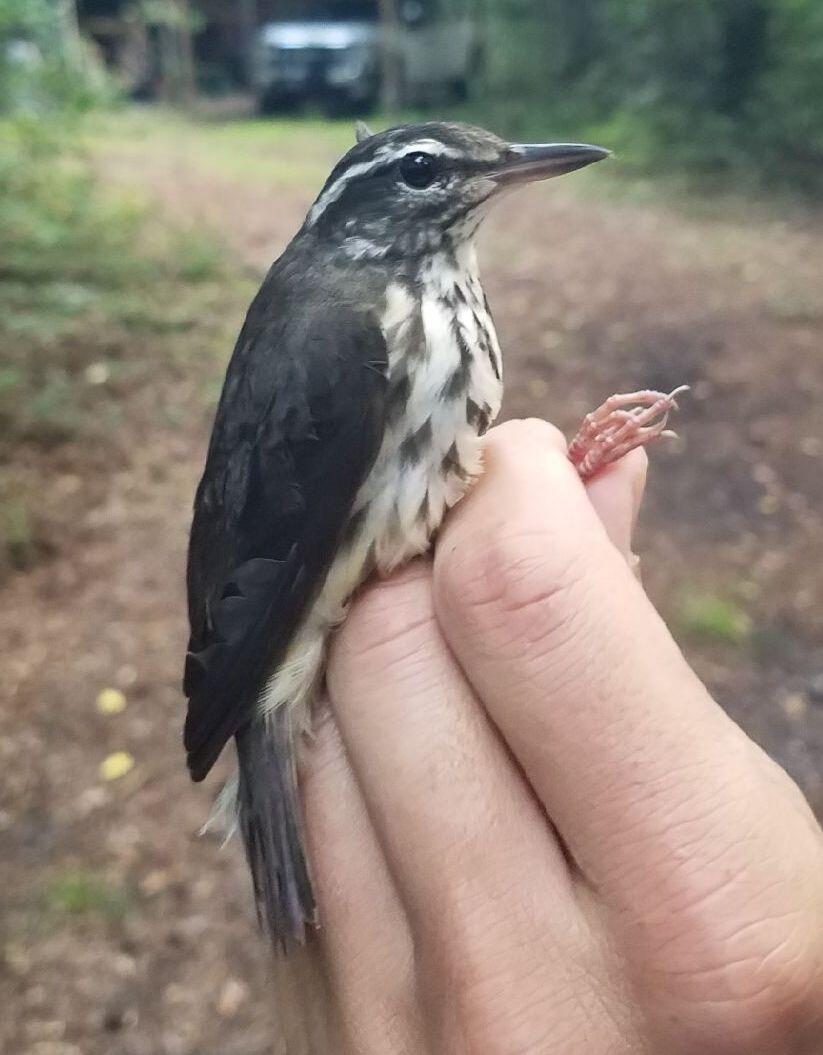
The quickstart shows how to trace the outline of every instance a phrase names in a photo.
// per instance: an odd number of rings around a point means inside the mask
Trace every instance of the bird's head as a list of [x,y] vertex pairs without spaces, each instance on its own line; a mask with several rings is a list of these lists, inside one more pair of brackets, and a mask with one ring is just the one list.
[[335,167],[307,217],[305,226],[354,260],[373,260],[422,257],[472,237],[488,203],[504,189],[574,171],[608,156],[608,150],[584,144],[512,144],[483,129],[466,124],[433,122],[398,127],[373,135],[362,125],[358,127],[358,142]]

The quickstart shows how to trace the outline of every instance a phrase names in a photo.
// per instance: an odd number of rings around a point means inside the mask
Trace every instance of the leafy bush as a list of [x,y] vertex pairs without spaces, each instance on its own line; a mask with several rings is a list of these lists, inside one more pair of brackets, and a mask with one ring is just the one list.
[[[98,496],[76,489],[71,502],[62,501],[51,486],[57,462],[70,483],[89,471],[89,459],[117,449],[126,393],[150,379],[160,356],[172,364],[181,344],[171,339],[193,325],[194,284],[207,283],[219,270],[219,250],[207,237],[178,232],[133,204],[101,191],[83,147],[87,107],[102,98],[70,30],[57,17],[65,5],[38,0],[0,0],[0,547],[0,571],[31,565],[62,542],[67,522]],[[193,291],[189,299],[180,295],[188,285]]]
[[98,102],[108,91],[104,75],[92,52],[81,39],[69,16],[71,9],[69,5],[48,0],[0,0],[0,113],[13,114],[26,113],[48,118],[58,113],[64,118],[73,111],[83,111]]
[[751,178],[752,173],[814,191],[823,189],[823,6],[818,0],[490,0],[491,25],[485,106],[492,106],[497,125],[515,134],[546,132],[579,135],[585,128],[601,130],[626,160],[710,172],[731,172]]

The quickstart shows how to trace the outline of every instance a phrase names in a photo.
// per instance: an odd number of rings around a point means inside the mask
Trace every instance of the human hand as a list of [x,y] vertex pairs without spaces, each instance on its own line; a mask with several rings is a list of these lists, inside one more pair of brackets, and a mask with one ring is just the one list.
[[646,457],[637,451],[584,488],[568,462],[560,433],[540,422],[514,422],[493,430],[488,439],[486,474],[450,517],[438,542],[434,563],[421,561],[359,597],[334,644],[328,675],[331,715],[321,724],[307,766],[304,803],[323,928],[319,939],[344,1050],[362,1055],[553,1055],[659,1055],[782,1055],[823,1052],[823,835],[795,784],[726,717],[691,671],[627,565],[634,516],[642,491]]

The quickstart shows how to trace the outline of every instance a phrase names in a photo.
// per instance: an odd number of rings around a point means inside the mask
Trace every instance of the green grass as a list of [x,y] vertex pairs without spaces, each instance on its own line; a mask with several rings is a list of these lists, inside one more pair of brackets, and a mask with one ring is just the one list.
[[676,628],[685,637],[708,644],[718,644],[738,647],[748,641],[752,630],[751,618],[734,600],[709,591],[690,591],[683,594],[677,603],[675,611]]
[[168,156],[170,146],[185,152],[187,159],[220,176],[235,180],[247,180],[277,188],[319,187],[327,176],[332,163],[354,144],[353,121],[331,121],[318,118],[282,119],[247,119],[219,123],[193,120],[170,111],[156,110],[149,112],[127,110],[121,113],[97,115],[89,125],[84,141],[90,149],[110,148],[115,144],[121,157],[133,157],[136,163],[146,163]]
[[12,492],[5,498],[3,493],[4,487],[0,482],[0,551],[5,551],[6,558],[13,567],[23,568],[32,563],[35,558],[37,548],[36,541],[36,534],[32,521],[32,512],[28,503],[21,494]]
[[114,884],[91,872],[72,871],[54,878],[46,885],[42,895],[43,912],[49,916],[66,917],[96,917],[109,922],[119,922],[125,917],[133,906],[135,899],[134,892],[125,885]]

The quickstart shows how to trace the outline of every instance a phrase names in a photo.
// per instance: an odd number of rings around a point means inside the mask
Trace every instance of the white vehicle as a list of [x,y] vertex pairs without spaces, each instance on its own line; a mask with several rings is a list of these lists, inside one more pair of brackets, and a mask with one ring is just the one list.
[[251,65],[253,85],[262,111],[271,112],[313,97],[333,111],[371,108],[379,98],[385,58],[391,63],[401,103],[413,105],[446,95],[463,100],[482,63],[482,45],[475,1],[469,0],[398,0],[398,25],[386,37],[380,21],[377,1],[326,0],[326,3],[300,4],[301,17],[266,23],[259,29]]

